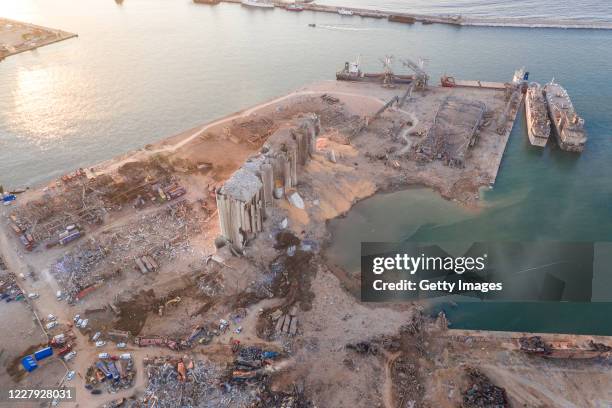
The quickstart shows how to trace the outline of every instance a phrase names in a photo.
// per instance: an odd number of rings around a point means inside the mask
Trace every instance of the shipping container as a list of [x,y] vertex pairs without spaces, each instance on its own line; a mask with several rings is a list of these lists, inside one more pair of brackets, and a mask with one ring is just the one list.
[[31,355],[22,358],[21,362],[24,368],[27,372],[31,372],[32,371],[38,367],[37,363]]
[[68,243],[77,239],[81,236],[81,232],[79,230],[75,230],[70,232],[67,236],[63,237],[60,236],[59,243],[61,245],[65,245]]
[[42,349],[35,352],[34,355],[37,361],[39,361],[43,359],[52,355],[53,355],[53,349],[50,347],[46,347]]

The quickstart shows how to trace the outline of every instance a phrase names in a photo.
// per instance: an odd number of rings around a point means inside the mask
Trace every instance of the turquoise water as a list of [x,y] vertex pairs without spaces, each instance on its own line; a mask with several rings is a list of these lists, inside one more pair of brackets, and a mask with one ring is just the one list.
[[[590,138],[585,152],[580,156],[563,153],[553,145],[540,152],[528,146],[522,116],[513,131],[494,190],[485,193],[485,210],[471,214],[427,191],[413,190],[401,201],[388,203],[387,213],[376,214],[376,206],[366,213],[362,236],[368,237],[371,226],[383,240],[440,238],[468,240],[512,240],[543,239],[612,241],[612,116],[609,103],[612,99],[612,31],[544,29],[481,28],[392,24],[382,20],[347,18],[332,14],[296,13],[245,9],[232,3],[213,6],[196,5],[187,0],[125,0],[122,5],[110,0],[77,1],[3,0],[0,5],[0,15],[78,33],[79,37],[0,61],[0,184],[15,186],[43,183],[76,168],[101,161],[289,91],[316,80],[333,79],[336,70],[360,53],[365,70],[380,69],[378,58],[386,54],[427,58],[427,68],[435,79],[446,72],[460,78],[506,81],[517,67],[526,66],[534,80],[545,82],[554,77],[567,88],[578,111],[584,116]],[[456,13],[468,8],[478,14],[501,7],[505,16],[526,12],[524,7],[510,10],[509,2],[420,2],[390,3],[421,13],[428,8]],[[564,6],[548,0],[533,8],[533,17],[547,12],[566,16],[568,10],[577,9],[588,18],[611,19],[606,0]],[[354,240],[338,226],[347,247]]]
[[[485,201],[487,208],[477,211],[467,210],[441,198],[438,194],[427,188],[415,187],[392,193],[378,194],[355,205],[344,218],[332,220],[329,225],[332,235],[331,246],[325,250],[329,260],[342,266],[356,276],[360,270],[360,250],[362,241],[387,242],[415,241],[436,242],[452,241],[463,243],[475,241],[487,241],[575,240],[577,235],[564,233],[554,236],[541,228],[542,222],[529,224],[518,219],[522,213],[536,210],[529,199],[530,195],[517,191],[494,191],[487,194],[496,198]],[[591,283],[593,303],[561,302],[489,302],[485,303],[462,297],[463,302],[453,302],[443,299],[434,303],[429,311],[434,315],[440,310],[445,311],[454,328],[544,332],[551,332],[612,335],[612,324],[609,317],[612,313],[611,291],[612,281],[612,242],[596,244],[594,275]],[[592,220],[582,219],[594,230],[599,231],[601,240],[612,241],[612,232],[608,225],[599,230],[595,216]],[[546,217],[547,210],[546,203],[542,198],[545,208],[538,212],[546,224],[554,222],[555,212]],[[567,221],[571,217],[559,219],[562,224],[558,231],[568,231]],[[521,128],[516,128],[513,135],[514,139],[522,138]],[[601,218],[602,223],[609,223],[610,212],[606,218]],[[533,157],[529,160],[542,160],[542,156]],[[583,240],[588,240],[588,235],[583,235]]]

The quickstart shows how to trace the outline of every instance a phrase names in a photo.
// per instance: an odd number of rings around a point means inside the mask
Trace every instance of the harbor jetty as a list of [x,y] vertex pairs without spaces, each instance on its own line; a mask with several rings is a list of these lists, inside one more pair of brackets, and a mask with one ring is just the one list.
[[76,37],[77,34],[27,23],[4,18],[0,18],[0,61],[9,56],[17,54],[61,41]]
[[[384,19],[401,24],[412,24],[416,23],[429,24],[441,24],[457,26],[507,27],[526,28],[552,28],[575,29],[593,29],[612,30],[612,23],[599,21],[582,21],[534,17],[524,18],[496,18],[461,15],[457,14],[449,15],[430,15],[415,13],[390,11],[375,9],[317,4],[313,2],[298,2],[300,11],[305,10],[315,12],[338,14],[348,18],[353,17]],[[218,4],[219,2],[241,4],[243,0],[194,0],[195,3],[212,4]],[[287,7],[289,3],[278,1],[271,2],[277,8],[285,9],[289,11],[296,11]]]

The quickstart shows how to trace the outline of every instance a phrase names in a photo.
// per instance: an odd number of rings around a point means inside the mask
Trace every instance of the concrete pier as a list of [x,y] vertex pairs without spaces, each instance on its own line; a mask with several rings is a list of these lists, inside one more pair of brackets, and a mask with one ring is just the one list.
[[[552,28],[575,29],[595,29],[612,30],[612,23],[597,21],[582,21],[540,18],[523,18],[519,19],[507,18],[474,17],[459,15],[428,15],[416,13],[388,11],[353,7],[344,7],[318,4],[314,3],[301,3],[304,10],[337,14],[340,9],[352,12],[352,17],[376,18],[380,19],[384,18],[399,24],[411,24],[418,22],[425,24],[442,24],[458,26],[514,27],[519,28]],[[276,8],[285,8],[289,3],[274,1]],[[241,4],[241,0],[219,0],[220,2]],[[351,18],[349,14],[342,17]]]

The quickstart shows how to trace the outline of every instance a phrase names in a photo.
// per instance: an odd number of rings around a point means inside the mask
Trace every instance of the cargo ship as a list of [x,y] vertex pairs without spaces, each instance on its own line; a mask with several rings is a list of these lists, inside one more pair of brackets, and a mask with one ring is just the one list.
[[541,147],[545,146],[549,138],[551,129],[547,111],[546,102],[541,85],[535,82],[530,84],[526,92],[525,105],[528,137],[531,145]]
[[553,126],[554,133],[560,148],[563,150],[573,152],[583,152],[587,139],[587,135],[584,126],[584,119],[577,114],[566,90],[560,85],[553,81],[544,86],[544,92],[548,106],[548,113]]
[[390,80],[395,83],[404,84],[408,84],[414,81],[414,75],[404,75],[400,74],[379,72],[380,73],[363,73],[360,68],[359,58],[354,62],[345,62],[345,67],[341,70],[336,72],[336,79],[343,81],[372,82],[384,82],[386,76],[391,75]]
[[247,7],[260,8],[271,9],[275,7],[273,3],[268,1],[260,0],[242,0],[240,4]]

